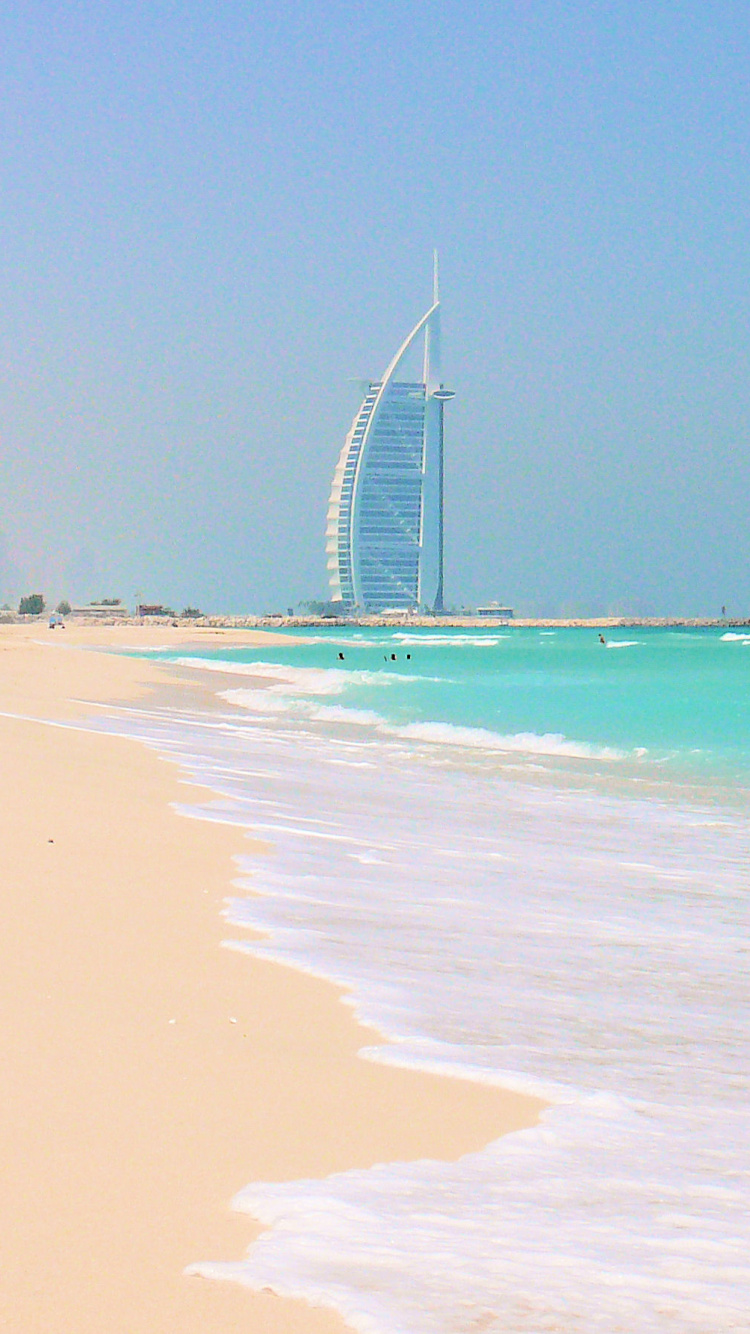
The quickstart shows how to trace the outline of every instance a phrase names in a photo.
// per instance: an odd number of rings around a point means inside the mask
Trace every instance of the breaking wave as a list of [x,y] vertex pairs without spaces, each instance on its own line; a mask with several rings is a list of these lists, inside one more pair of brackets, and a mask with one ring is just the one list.
[[559,733],[540,734],[529,732],[503,734],[486,729],[429,721],[399,725],[391,723],[376,711],[352,708],[341,705],[318,705],[307,699],[293,699],[285,692],[271,687],[264,690],[232,689],[219,692],[221,698],[241,708],[267,715],[292,712],[296,717],[320,721],[372,727],[382,734],[410,741],[474,750],[586,759],[618,760],[626,758],[626,752],[609,747],[594,746],[572,740]]

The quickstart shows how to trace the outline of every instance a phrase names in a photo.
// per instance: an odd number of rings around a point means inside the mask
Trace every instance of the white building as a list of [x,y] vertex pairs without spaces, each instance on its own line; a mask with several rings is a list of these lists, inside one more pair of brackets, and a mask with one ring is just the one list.
[[[371,382],[344,443],[334,475],[329,503],[326,547],[332,600],[367,613],[390,609],[443,609],[443,403],[454,396],[440,381],[440,317],[437,258],[435,254],[433,302],[395,354],[381,380]],[[424,341],[422,381],[396,379],[405,356],[422,337]]]

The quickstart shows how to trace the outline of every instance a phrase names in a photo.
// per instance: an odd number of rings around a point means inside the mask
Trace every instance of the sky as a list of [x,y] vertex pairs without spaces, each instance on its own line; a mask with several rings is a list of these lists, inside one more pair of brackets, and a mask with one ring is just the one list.
[[331,475],[357,403],[357,379],[377,376],[430,301],[432,247],[440,249],[444,379],[457,394],[446,410],[446,603],[454,607],[496,599],[528,614],[750,614],[750,250],[748,246],[750,9],[738,3],[415,0],[252,0],[4,0],[0,19],[0,603],[34,591],[76,602],[110,595],[232,613],[273,611],[328,596],[323,533]]

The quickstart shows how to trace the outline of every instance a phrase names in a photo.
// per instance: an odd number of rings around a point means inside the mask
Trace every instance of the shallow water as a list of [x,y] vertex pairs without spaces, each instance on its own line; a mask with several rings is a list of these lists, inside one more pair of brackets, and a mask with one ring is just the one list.
[[200,1271],[332,1303],[361,1331],[489,1331],[716,1332],[750,1329],[748,1049],[748,913],[750,729],[748,640],[703,633],[639,632],[612,653],[586,632],[510,632],[506,635],[393,633],[323,636],[276,650],[202,655],[203,666],[237,671],[234,689],[219,681],[224,712],[200,715],[136,707],[99,723],[139,735],[180,762],[218,795],[211,817],[241,823],[277,846],[274,859],[244,859],[255,897],[236,896],[228,916],[264,930],[264,940],[240,947],[320,973],[349,986],[358,1011],[390,1039],[369,1056],[541,1092],[552,1104],[538,1128],[507,1137],[455,1163],[396,1164],[313,1182],[248,1186],[237,1203],[270,1225],[241,1264],[203,1264]]

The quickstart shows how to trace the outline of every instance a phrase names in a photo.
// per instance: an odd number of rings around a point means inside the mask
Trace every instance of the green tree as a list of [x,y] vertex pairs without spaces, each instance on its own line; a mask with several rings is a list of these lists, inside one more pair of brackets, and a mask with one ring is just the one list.
[[45,601],[42,593],[35,593],[21,598],[19,605],[19,614],[24,615],[40,615],[44,613],[45,607]]
[[64,616],[71,614],[71,605],[67,599],[63,599],[58,604],[56,608],[57,613]]

